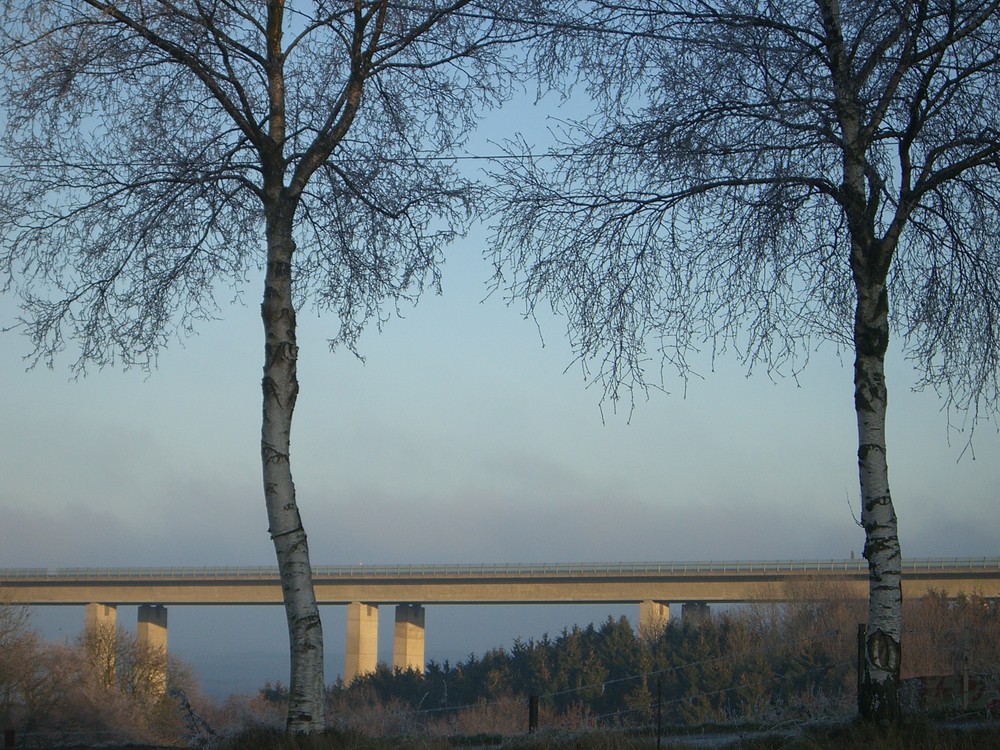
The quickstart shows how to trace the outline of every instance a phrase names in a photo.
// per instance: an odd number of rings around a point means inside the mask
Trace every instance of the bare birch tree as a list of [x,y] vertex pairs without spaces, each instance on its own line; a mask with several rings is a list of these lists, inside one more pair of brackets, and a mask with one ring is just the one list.
[[34,344],[35,361],[48,363],[73,341],[80,345],[76,365],[151,367],[161,346],[217,313],[216,296],[263,273],[262,322],[265,336],[261,454],[266,508],[281,577],[291,645],[289,730],[310,732],[323,726],[322,632],[312,584],[307,541],[296,500],[289,458],[292,417],[298,391],[296,312],[306,302],[338,316],[339,330],[330,342],[352,348],[366,321],[384,322],[386,309],[438,285],[442,248],[466,227],[475,193],[448,160],[482,109],[503,99],[509,84],[503,43],[513,41],[496,15],[516,16],[514,0],[438,0],[267,1],[234,0],[85,0],[78,2],[7,0],[1,25],[6,128],[0,179],[0,219],[5,290],[19,292],[23,312],[19,326]]
[[648,352],[656,352],[686,376],[692,349],[735,350],[746,364],[780,372],[803,365],[816,341],[832,340],[853,352],[864,551],[870,569],[870,597],[860,713],[871,721],[897,718],[901,623],[900,546],[886,460],[887,391],[884,367],[891,329],[900,335],[905,351],[950,405],[976,418],[996,408],[1000,307],[1000,4],[994,0],[639,0],[627,3],[565,3],[562,35],[539,53],[540,66],[559,84],[584,86],[597,105],[593,118],[561,125],[561,141],[549,155],[531,159],[523,142],[508,145],[512,158],[498,168],[502,190],[495,256],[499,283],[532,308],[544,298],[567,317],[574,351],[613,397],[644,384]]
[[2,592],[0,596],[0,721],[4,728],[15,726],[18,712],[23,710],[24,674],[23,663],[37,646],[37,637],[31,628],[29,613],[26,607],[13,604]]

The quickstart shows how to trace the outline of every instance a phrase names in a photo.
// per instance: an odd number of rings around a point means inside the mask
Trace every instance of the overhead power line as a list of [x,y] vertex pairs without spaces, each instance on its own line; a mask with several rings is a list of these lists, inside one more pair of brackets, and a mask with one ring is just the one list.
[[[540,159],[570,159],[615,156],[630,153],[624,150],[616,151],[595,151],[580,153],[564,151],[532,152],[521,154],[462,154],[447,156],[431,154],[408,156],[386,156],[374,157],[370,160],[400,163],[470,161],[516,161]],[[8,162],[0,162],[0,169],[37,169],[50,168],[101,169],[128,167],[151,167],[158,168],[185,167],[197,170],[197,166],[186,162],[140,161],[130,161],[116,162],[79,162],[71,163],[49,162],[38,162],[27,164],[15,164]],[[226,170],[233,171],[242,169],[251,170],[258,169],[260,164],[252,163],[226,164]],[[370,161],[360,156],[346,156],[341,159],[331,159],[330,162],[345,161]],[[205,168],[216,168],[212,163],[206,163]]]

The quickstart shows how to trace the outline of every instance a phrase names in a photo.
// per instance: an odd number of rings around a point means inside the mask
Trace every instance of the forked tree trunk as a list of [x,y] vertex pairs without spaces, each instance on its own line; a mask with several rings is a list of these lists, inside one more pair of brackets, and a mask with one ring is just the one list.
[[287,729],[290,733],[320,731],[324,725],[323,641],[321,624],[314,592],[306,535],[298,511],[290,466],[290,433],[294,408],[298,391],[296,325],[292,294],[292,220],[295,202],[279,199],[268,208],[266,220],[267,261],[264,293],[261,311],[265,336],[265,359],[262,383],[263,407],[261,444],[264,491],[269,523],[269,531],[275,547],[289,632],[291,669]]
[[898,722],[902,617],[901,582],[901,556],[896,519],[889,488],[885,435],[887,395],[884,367],[889,335],[887,290],[884,280],[876,282],[862,280],[858,285],[858,299],[855,323],[855,401],[859,441],[859,469],[862,505],[861,519],[866,535],[864,552],[869,568],[869,611],[859,683],[858,708],[862,719],[875,722]]

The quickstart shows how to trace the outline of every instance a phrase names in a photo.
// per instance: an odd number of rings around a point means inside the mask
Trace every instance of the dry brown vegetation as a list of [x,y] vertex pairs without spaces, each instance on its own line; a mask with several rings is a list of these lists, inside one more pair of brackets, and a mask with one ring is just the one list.
[[153,653],[139,646],[134,636],[112,629],[72,645],[45,642],[32,629],[26,608],[0,603],[0,728],[14,731],[16,746],[45,745],[136,743],[162,745],[184,745],[188,735],[178,701],[185,688],[196,694],[191,669],[170,658],[167,668],[167,679],[182,692],[167,694],[163,688],[162,669],[163,653]]

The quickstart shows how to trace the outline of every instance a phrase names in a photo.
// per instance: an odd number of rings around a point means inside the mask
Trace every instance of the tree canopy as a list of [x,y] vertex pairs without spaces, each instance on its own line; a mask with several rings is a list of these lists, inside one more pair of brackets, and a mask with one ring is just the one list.
[[[495,169],[504,189],[494,262],[506,288],[532,306],[544,299],[567,317],[575,350],[615,396],[619,387],[656,382],[655,354],[687,376],[693,350],[732,351],[749,366],[793,373],[822,340],[853,349],[853,272],[847,260],[850,209],[857,200],[879,238],[899,238],[890,273],[892,321],[909,357],[954,407],[990,410],[997,405],[997,321],[998,128],[997,3],[988,2],[757,2],[750,0],[562,4],[562,35],[547,37],[541,73],[595,102],[591,116],[557,123],[557,143],[548,153],[526,154],[525,143],[507,143],[511,156]],[[844,178],[845,134],[841,127],[843,86],[850,86],[858,122],[866,195],[853,195]],[[838,15],[842,45],[832,51],[823,22],[825,9]]]
[[269,192],[284,189],[296,202],[295,302],[333,313],[337,322],[330,339],[352,345],[367,320],[385,320],[385,304],[414,298],[425,286],[436,287],[442,248],[466,228],[474,195],[469,181],[449,159],[484,110],[504,99],[511,85],[504,43],[513,39],[492,17],[513,3],[449,2],[266,3],[188,0],[181,2],[8,2],[2,32],[5,131],[0,216],[5,231],[1,259],[8,289],[16,288],[24,304],[23,327],[45,363],[72,341],[79,342],[79,363],[148,366],[173,335],[219,313],[218,297],[225,300],[265,267],[264,211]]

